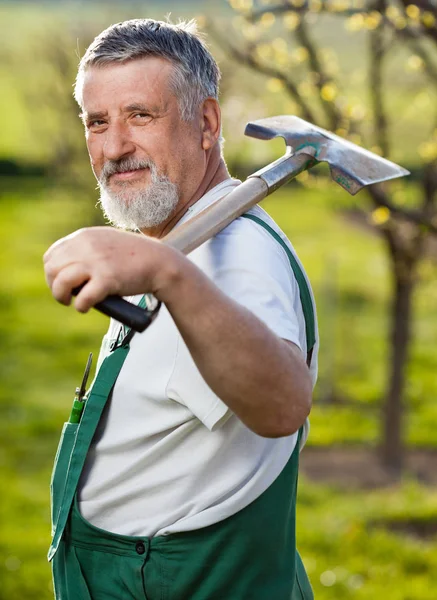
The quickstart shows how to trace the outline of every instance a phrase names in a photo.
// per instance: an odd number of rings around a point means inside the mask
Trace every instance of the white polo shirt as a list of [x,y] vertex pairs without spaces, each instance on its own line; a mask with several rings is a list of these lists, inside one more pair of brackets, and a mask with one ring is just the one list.
[[[135,334],[130,344],[130,350],[106,407],[90,449],[79,486],[79,507],[82,515],[97,527],[124,535],[154,536],[197,529],[220,521],[240,511],[264,492],[281,472],[295,448],[298,434],[276,439],[264,438],[250,431],[211,390],[200,374],[166,307],[162,306],[154,323],[142,334]],[[239,218],[216,236],[191,253],[189,257],[225,293],[250,310],[277,335],[296,344],[306,358],[305,324],[297,283],[284,250],[265,229],[247,218]],[[186,213],[180,224],[230,192],[240,182],[229,178],[211,190]],[[108,354],[110,342],[118,336],[120,324],[112,320],[103,342],[98,364]],[[285,241],[292,252],[292,247],[278,227],[260,207],[256,206],[250,212],[266,221]],[[317,343],[310,368],[313,385],[317,374]],[[306,426],[302,444],[308,435]]]

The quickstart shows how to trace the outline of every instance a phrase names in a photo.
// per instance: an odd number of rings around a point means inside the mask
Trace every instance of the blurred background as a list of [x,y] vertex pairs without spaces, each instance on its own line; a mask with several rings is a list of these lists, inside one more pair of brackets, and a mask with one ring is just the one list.
[[108,319],[95,312],[84,316],[54,303],[45,284],[41,256],[52,242],[80,227],[102,223],[78,114],[71,92],[78,62],[93,37],[113,22],[136,17],[197,18],[223,71],[221,98],[224,119],[225,153],[232,175],[242,178],[283,154],[283,141],[263,142],[243,137],[244,125],[249,120],[277,114],[296,114],[404,165],[412,176],[370,189],[353,198],[330,180],[328,171],[321,167],[302,175],[263,203],[292,241],[310,277],[317,300],[321,338],[320,375],[315,394],[310,437],[302,457],[298,513],[298,544],[318,600],[360,599],[429,600],[437,599],[437,284],[437,9],[434,0],[252,0],[111,2],[92,0],[82,1],[15,2],[0,2],[0,232],[1,238],[0,343],[0,600],[47,600],[52,597],[51,573],[45,557],[49,542],[49,479],[60,430],[66,419],[89,352],[97,353]]

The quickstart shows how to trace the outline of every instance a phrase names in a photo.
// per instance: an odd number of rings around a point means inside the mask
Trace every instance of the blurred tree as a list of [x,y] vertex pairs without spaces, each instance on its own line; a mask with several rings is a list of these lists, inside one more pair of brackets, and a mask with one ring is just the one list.
[[67,26],[57,21],[50,23],[44,22],[44,28],[35,27],[31,38],[17,47],[12,46],[5,50],[7,62],[17,74],[15,85],[18,95],[22,100],[28,125],[29,140],[37,140],[47,176],[47,181],[53,186],[74,187],[78,195],[78,200],[83,197],[88,202],[95,183],[89,165],[85,146],[83,126],[79,117],[80,110],[73,96],[73,88],[80,56],[84,49],[79,49],[77,40],[86,45],[93,39],[90,27],[81,21],[72,22]]
[[[228,0],[234,14],[232,22],[234,30],[229,34],[210,20],[208,30],[234,60],[269,78],[267,87],[272,91],[284,90],[290,98],[292,111],[303,118],[358,143],[364,142],[371,150],[394,160],[407,160],[414,177],[369,187],[366,192],[370,201],[367,213],[357,205],[355,209],[367,223],[378,230],[384,239],[390,261],[392,282],[390,347],[391,351],[383,410],[380,456],[384,465],[396,475],[400,474],[404,461],[404,411],[405,375],[411,336],[413,292],[418,280],[418,267],[427,252],[429,235],[437,233],[437,105],[436,101],[437,67],[435,47],[437,43],[437,7],[429,0],[395,2],[387,0]],[[400,131],[410,110],[421,112],[411,132]],[[337,45],[340,49],[340,61],[335,50]]]

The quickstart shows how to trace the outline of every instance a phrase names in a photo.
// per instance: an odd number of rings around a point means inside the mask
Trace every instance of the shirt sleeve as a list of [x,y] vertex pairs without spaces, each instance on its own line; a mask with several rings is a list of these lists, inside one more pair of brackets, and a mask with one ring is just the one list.
[[[284,251],[274,239],[258,225],[249,220],[239,218],[219,234],[204,244],[190,255],[191,260],[213,280],[217,287],[234,300],[249,310],[271,329],[278,337],[290,341],[300,348],[304,357],[306,353],[305,322],[299,296],[299,287]],[[174,368],[167,389],[169,397],[187,406],[209,429],[213,430],[223,424],[231,414],[230,410],[207,385],[197,368],[182,338],[179,338]]]

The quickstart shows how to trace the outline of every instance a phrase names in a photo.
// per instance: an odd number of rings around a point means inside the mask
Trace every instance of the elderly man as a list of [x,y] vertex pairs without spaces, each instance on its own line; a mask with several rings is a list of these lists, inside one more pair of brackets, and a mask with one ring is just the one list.
[[64,426],[52,480],[53,539],[48,558],[52,560],[56,599],[276,600],[313,598],[295,543],[295,509],[298,455],[306,436],[312,389],[316,377],[317,335],[313,300],[309,285],[289,241],[263,210],[257,206],[186,257],[159,241],[161,237],[231,191],[239,182],[230,178],[220,148],[221,117],[217,99],[219,70],[192,23],[175,25],[151,20],[132,20],[109,27],[94,40],[81,61],[74,94],[81,107],[91,164],[100,187],[102,207],[108,219],[120,229],[104,227],[81,230],[53,245],[45,255],[46,277],[56,300],[69,305],[73,288],[84,284],[74,304],[83,313],[109,294],[129,295],[144,307],[153,294],[164,306],[148,331],[133,336],[113,320],[102,345],[95,379],[85,399],[83,414]]

